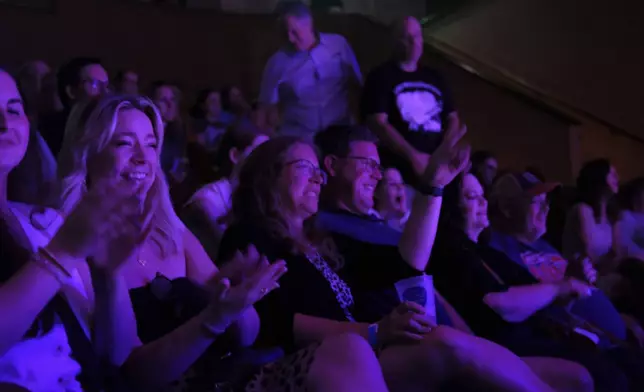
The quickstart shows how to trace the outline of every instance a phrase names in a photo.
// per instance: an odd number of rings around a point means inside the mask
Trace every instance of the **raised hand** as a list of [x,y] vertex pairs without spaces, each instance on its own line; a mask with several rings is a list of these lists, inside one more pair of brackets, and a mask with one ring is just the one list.
[[48,246],[47,249],[58,256],[89,260],[92,267],[108,270],[116,270],[127,261],[146,239],[150,231],[150,222],[155,209],[152,201],[145,201],[140,189],[132,187],[131,183],[115,179],[97,184],[83,196],[76,208],[66,217],[65,221]]
[[403,302],[391,313],[378,323],[378,340],[379,344],[384,344],[396,342],[412,342],[422,340],[424,335],[430,332],[436,326],[429,321],[426,315],[425,308],[422,306],[412,302]]
[[279,287],[278,280],[287,270],[285,261],[279,261],[269,265],[265,257],[261,257],[261,261],[252,274],[246,276],[239,284],[232,286],[231,281],[227,278],[223,278],[215,285],[214,290],[213,299],[205,312],[206,322],[207,327],[212,331],[218,333],[223,333],[228,326],[239,319],[242,314],[254,304],[275,289]]
[[442,143],[431,156],[424,172],[420,182],[428,186],[443,187],[447,185],[461,172],[468,166],[470,154],[470,146],[461,142],[467,131],[466,127],[455,113],[449,115],[449,124]]
[[559,283],[559,297],[564,299],[583,298],[589,297],[592,295],[594,288],[588,284],[584,282],[574,278],[567,278]]
[[589,257],[585,256],[581,256],[577,255],[575,259],[570,262],[566,271],[567,275],[584,281],[592,285],[596,284],[598,273]]

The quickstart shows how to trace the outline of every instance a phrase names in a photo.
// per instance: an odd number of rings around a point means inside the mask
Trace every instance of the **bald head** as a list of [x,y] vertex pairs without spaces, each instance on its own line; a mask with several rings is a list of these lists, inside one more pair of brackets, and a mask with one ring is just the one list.
[[423,53],[423,47],[424,43],[421,24],[417,19],[411,16],[406,16],[395,21],[392,25],[392,36],[394,40],[396,53],[402,61],[417,63]]

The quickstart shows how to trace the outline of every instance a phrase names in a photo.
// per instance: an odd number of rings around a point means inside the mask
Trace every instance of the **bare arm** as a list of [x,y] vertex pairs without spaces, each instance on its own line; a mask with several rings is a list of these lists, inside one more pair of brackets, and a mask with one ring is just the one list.
[[[217,274],[218,270],[194,235],[187,229],[184,235],[184,244],[186,255],[186,270],[188,278],[210,288],[217,280]],[[259,333],[260,325],[259,316],[253,307],[251,307],[243,313],[239,320],[232,324],[225,334],[230,340],[233,345],[244,347],[248,347],[254,343]]]
[[541,283],[543,284],[510,287],[507,292],[489,293],[482,300],[507,322],[521,322],[527,319],[540,310],[551,304],[561,293],[561,289],[558,285]]
[[425,271],[431,252],[435,240],[442,201],[442,197],[436,197],[417,194],[414,199],[409,219],[406,224],[400,239],[398,247],[401,255],[408,264],[419,271]]
[[[0,355],[4,354],[16,343],[20,341],[42,310],[61,288],[61,284],[54,276],[29,260],[22,268],[7,281],[0,286],[0,314],[5,315],[0,322]],[[6,259],[1,262],[8,262]]]
[[[577,216],[578,224],[579,234],[584,247],[583,251],[586,255],[590,257],[594,257],[590,250],[592,245],[592,234],[595,221],[592,209],[588,206],[583,204],[579,204],[581,205],[576,206],[573,213]],[[594,260],[592,261],[596,262],[599,260]]]
[[128,380],[138,387],[144,390],[152,390],[179,379],[189,368],[208,348],[215,341],[215,336],[205,332],[203,325],[205,318],[202,314],[190,320],[172,332],[155,341],[136,348],[129,356],[123,367]]
[[644,248],[640,247],[633,239],[634,233],[633,221],[632,223],[628,218],[623,218],[614,225],[614,248],[616,255],[620,258],[633,257],[644,261]]

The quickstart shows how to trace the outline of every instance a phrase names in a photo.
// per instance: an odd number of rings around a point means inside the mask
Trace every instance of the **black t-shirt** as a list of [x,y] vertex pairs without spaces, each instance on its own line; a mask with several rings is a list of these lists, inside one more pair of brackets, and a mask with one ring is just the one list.
[[[233,225],[225,233],[220,247],[218,260],[230,260],[236,250],[244,250],[250,244],[254,244],[260,253],[265,255],[272,261],[283,259],[287,264],[288,271],[280,280],[280,288],[272,292],[254,306],[261,318],[261,327],[257,345],[268,347],[279,346],[290,352],[296,349],[293,334],[293,321],[296,313],[339,321],[350,321],[329,281],[305,256],[292,254],[285,245],[271,239],[264,231],[257,227]],[[333,240],[344,260],[344,266],[337,271],[337,275],[349,286],[353,299],[353,305],[348,310],[357,322],[375,322],[390,312],[399,303],[393,284],[399,280],[422,274],[406,263],[400,255],[396,246],[382,246],[356,241],[344,236],[332,235]],[[381,305],[374,309],[372,301],[377,301]]]
[[[421,66],[414,72],[403,71],[395,61],[389,61],[372,70],[367,77],[363,91],[361,103],[361,114],[363,118],[377,113],[386,113],[390,124],[414,147],[418,150],[429,154],[433,153],[442,140],[443,131],[446,126],[447,116],[454,110],[450,95],[442,77],[436,72],[429,68]],[[406,177],[409,173],[410,168],[405,158],[396,155],[385,145],[380,145],[381,158],[386,165],[399,168]]]

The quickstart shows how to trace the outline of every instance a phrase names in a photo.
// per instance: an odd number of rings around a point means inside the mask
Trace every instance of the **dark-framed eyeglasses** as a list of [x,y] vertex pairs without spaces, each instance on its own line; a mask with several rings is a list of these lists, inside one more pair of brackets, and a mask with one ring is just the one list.
[[320,168],[314,165],[311,161],[304,159],[300,159],[298,160],[290,161],[285,163],[285,166],[293,166],[298,174],[306,175],[310,178],[320,178],[320,180],[323,185],[327,183],[327,174]]
[[384,173],[384,168],[377,161],[372,158],[359,156],[347,156],[343,159],[349,159],[357,161],[361,166],[365,169],[371,170],[373,172],[377,172],[381,175],[385,174]]

